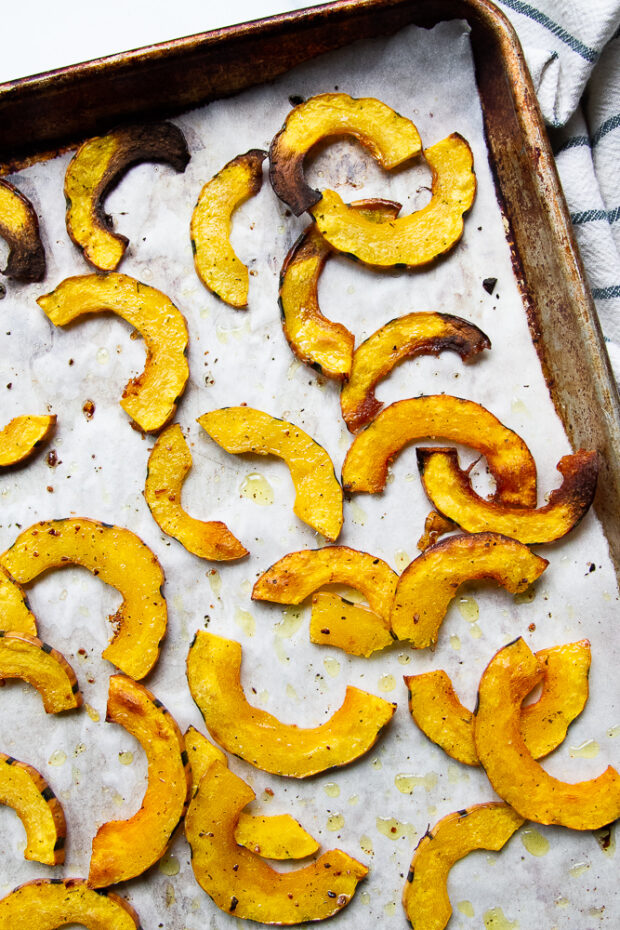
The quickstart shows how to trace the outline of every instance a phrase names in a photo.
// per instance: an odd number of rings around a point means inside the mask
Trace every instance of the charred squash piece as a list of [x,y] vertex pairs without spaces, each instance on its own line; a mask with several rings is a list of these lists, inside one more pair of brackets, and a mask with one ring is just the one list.
[[0,564],[0,630],[27,633],[35,637],[37,633],[36,619],[32,613],[26,595],[20,586]]
[[415,213],[379,224],[371,222],[345,204],[336,192],[329,190],[324,191],[321,200],[312,207],[311,211],[321,235],[338,251],[351,255],[368,265],[381,268],[398,266],[416,268],[427,265],[452,249],[461,237],[464,225],[463,216],[472,206],[476,190],[476,183],[471,149],[463,137],[456,132],[423,152],[432,174],[432,194],[430,203]]
[[12,419],[0,432],[0,466],[11,466],[22,462],[32,455],[40,444],[50,437],[55,427],[57,419],[56,415],[24,415]]
[[144,496],[153,517],[163,532],[177,540],[190,552],[204,559],[221,561],[237,559],[247,555],[248,551],[221,521],[203,521],[193,518],[182,508],[181,501],[183,483],[192,465],[192,456],[179,425],[173,424],[160,434],[149,457]]
[[191,787],[191,774],[182,734],[169,712],[149,690],[125,676],[115,675],[110,678],[106,721],[120,725],[138,741],[146,754],[148,765],[148,786],[139,811],[126,821],[109,821],[101,826],[93,840],[88,884],[95,888],[105,887],[140,875],[163,856],[173,831],[184,814]]
[[[279,301],[284,333],[292,350],[301,361],[315,368],[326,377],[338,380],[344,380],[349,377],[354,353],[354,336],[344,325],[327,319],[320,310],[318,300],[318,288],[320,276],[328,259],[335,251],[323,238],[313,223],[303,232],[286,257],[280,275]],[[361,212],[374,222],[396,217],[400,209],[400,204],[382,200],[369,200],[352,203],[351,207]]]
[[301,520],[330,540],[335,540],[339,535],[343,520],[342,507],[342,490],[335,476],[332,461],[325,449],[301,429],[293,424],[252,408],[240,406],[223,408],[205,414],[198,418],[198,422],[212,439],[228,452],[235,454],[250,452],[261,455],[273,454],[283,459],[289,468],[296,493],[294,511]]
[[185,388],[189,373],[186,356],[188,333],[185,318],[165,294],[126,275],[115,273],[104,275],[94,274],[67,278],[53,291],[36,300],[54,325],[63,326],[84,315],[110,311],[123,318],[138,331],[145,341],[147,356],[144,372],[126,384],[120,404],[141,429],[147,432],[157,432],[174,416],[177,402]]
[[66,825],[62,806],[48,783],[35,768],[0,752],[0,803],[13,808],[23,824],[25,830],[27,843],[24,853],[24,859],[35,861],[48,865],[63,864],[65,856]]
[[191,218],[190,233],[196,271],[203,284],[224,302],[238,309],[247,309],[249,278],[248,270],[235,253],[230,242],[232,214],[242,204],[260,191],[262,184],[262,164],[267,155],[265,151],[253,149],[227,163],[222,170],[203,186]]
[[505,503],[523,507],[536,506],[536,466],[528,447],[518,435],[503,425],[494,415],[477,403],[449,395],[429,395],[398,401],[385,408],[354,440],[346,456],[342,472],[344,491],[375,493],[385,488],[388,466],[394,457],[409,443],[439,437],[471,447],[485,455],[496,484],[495,498]]
[[349,430],[354,433],[371,421],[384,406],[375,396],[375,387],[384,378],[403,360],[425,354],[439,355],[443,351],[455,351],[465,362],[491,346],[490,340],[478,327],[458,317],[447,314],[428,312],[414,312],[393,320],[375,332],[355,350],[349,380],[343,387],[341,393],[341,412]]
[[0,682],[6,679],[17,678],[26,681],[39,691],[46,713],[53,714],[80,707],[83,700],[75,673],[62,654],[46,643],[26,633],[0,631]]
[[341,649],[349,654],[365,657],[390,645],[395,641],[390,629],[389,622],[364,605],[353,603],[335,594],[324,592],[313,595],[310,628],[310,641],[317,644],[329,645]]
[[178,172],[184,171],[190,157],[183,133],[169,121],[147,125],[119,128],[103,136],[91,138],[81,145],[69,165],[65,177],[64,191],[66,202],[66,223],[68,234],[90,264],[103,271],[113,271],[119,265],[129,241],[126,237],[112,232],[112,219],[103,211],[105,198],[133,165],[142,162],[165,162]]
[[[241,811],[234,833],[235,841],[261,857],[277,860],[300,859],[314,854],[319,849],[319,845],[292,816],[286,814],[271,816],[254,815]],[[192,773],[192,797],[196,796],[201,780],[213,762],[218,761],[227,766],[227,759],[224,753],[193,727],[189,727],[184,737]]]
[[443,930],[449,922],[452,911],[447,889],[448,875],[453,865],[469,853],[479,849],[498,851],[504,846],[524,821],[511,807],[499,801],[476,805],[450,814],[443,818],[423,836],[415,850],[402,897],[405,912],[413,930]]
[[485,670],[480,680],[477,709],[474,714],[474,736],[477,755],[495,791],[523,817],[542,824],[556,824],[579,830],[593,830],[610,823],[620,817],[620,774],[610,766],[597,778],[571,785],[551,776],[534,760],[524,741],[520,726],[522,700],[544,678],[544,663],[533,654],[521,637],[498,651]]
[[93,891],[83,879],[63,879],[55,878],[34,880],[20,886],[0,901],[0,930],[14,930],[18,927],[27,927],[31,930],[53,930],[75,923],[92,930],[141,930],[140,920],[135,910],[122,898],[112,892]]
[[343,93],[315,95],[293,109],[289,114],[282,129],[273,139],[270,150],[270,182],[277,196],[286,203],[297,217],[321,200],[321,191],[313,190],[306,182],[304,176],[304,158],[313,146],[326,138],[348,135],[353,136],[366,147],[384,169],[391,170],[419,154],[422,148],[419,134],[414,124],[377,99],[371,98],[353,98]]
[[525,590],[547,569],[548,561],[531,552],[525,545],[498,533],[481,533],[474,535],[452,536],[432,546],[408,565],[398,580],[390,617],[392,630],[398,639],[407,640],[416,648],[435,648],[439,630],[450,603],[457,593],[459,586],[466,581],[492,579],[514,595]]
[[207,728],[218,744],[253,765],[267,772],[297,778],[307,777],[350,762],[367,752],[375,743],[380,731],[390,721],[396,706],[356,688],[348,687],[343,705],[323,724],[314,728],[303,728],[283,723],[270,714],[247,703],[240,681],[241,644],[199,630],[188,653],[187,672],[190,691],[204,718]]
[[[569,725],[583,711],[588,695],[588,675],[590,664],[590,646],[588,640],[538,651],[535,655],[544,665],[544,675],[541,695],[536,702],[522,706],[520,726],[524,742],[534,759],[540,759],[558,747],[564,739]],[[473,715],[458,699],[448,675],[442,669],[404,678],[409,692],[409,707],[412,718],[425,735],[443,749],[451,757],[465,764],[475,766],[479,764],[474,742]]]
[[491,532],[504,534],[529,545],[552,542],[564,536],[579,523],[591,505],[596,489],[599,465],[597,452],[581,450],[560,460],[556,468],[564,478],[561,487],[552,491],[547,504],[539,508],[514,506],[505,500],[483,500],[472,489],[466,473],[459,468],[457,451],[452,449],[420,448],[417,452],[418,466],[427,495],[439,512],[452,520],[465,530],[472,533]]
[[197,793],[191,801],[185,822],[185,832],[192,851],[192,867],[198,883],[221,910],[241,919],[249,919],[266,924],[288,925],[324,919],[342,910],[351,899],[358,883],[368,872],[366,867],[340,850],[329,851],[304,868],[286,873],[276,872],[263,859],[236,844],[235,833],[240,813],[256,796],[251,788],[220,762],[214,762],[202,779]]
[[30,201],[16,188],[6,180],[0,178],[0,236],[9,244],[9,254],[7,264],[3,272],[7,276],[26,283],[40,281],[45,277],[46,263],[44,250],[40,236],[38,218]]
[[167,622],[167,608],[162,592],[163,572],[154,553],[130,530],[85,518],[70,518],[63,520],[42,521],[23,531],[10,548],[0,557],[0,564],[21,584],[29,584],[47,570],[73,564],[81,565],[122,593],[124,600],[116,613],[109,618],[117,629],[110,643],[103,652],[103,656],[132,678],[143,678],[157,661]]

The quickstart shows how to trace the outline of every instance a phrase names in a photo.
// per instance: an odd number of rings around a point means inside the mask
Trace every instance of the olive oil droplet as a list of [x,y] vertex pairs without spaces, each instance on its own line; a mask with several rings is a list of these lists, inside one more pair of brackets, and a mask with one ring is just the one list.
[[289,606],[283,612],[281,621],[276,624],[275,631],[276,636],[283,638],[290,638],[299,628],[303,621],[303,609],[298,606]]
[[476,600],[472,597],[462,597],[458,599],[457,607],[462,617],[470,623],[475,623],[479,618],[479,606]]
[[128,765],[132,764],[133,760],[133,753],[130,751],[126,751],[118,753],[119,762],[124,765]]
[[400,574],[410,563],[411,559],[407,552],[399,549],[395,552],[394,557],[395,567]]
[[328,830],[332,832],[336,832],[344,827],[345,819],[342,814],[334,814],[329,817],[326,825]]
[[330,797],[335,798],[340,795],[340,786],[336,783],[327,783],[324,787],[325,793]]
[[475,916],[475,912],[473,906],[470,901],[464,900],[456,904],[457,909],[466,916],[471,918]]
[[371,838],[365,834],[360,837],[360,847],[366,855],[371,855],[374,853],[374,849],[373,844]]
[[586,862],[578,862],[573,865],[569,870],[569,874],[573,877],[579,877],[583,874],[590,869],[590,863]]
[[59,749],[52,752],[47,764],[54,766],[62,766],[66,762],[67,758],[66,753],[62,750]]
[[235,611],[234,618],[236,625],[248,636],[254,636],[256,629],[256,624],[253,615],[248,611],[238,607]]
[[385,674],[379,679],[378,686],[381,691],[386,692],[392,691],[396,686],[396,681],[393,675],[389,674]]
[[483,915],[485,930],[518,930],[518,921],[509,921],[505,916],[500,906],[489,910]]
[[594,758],[598,755],[600,748],[598,743],[594,740],[590,739],[575,747],[570,747],[570,754],[571,758],[579,757],[586,758]]
[[159,861],[159,871],[168,876],[173,876],[179,873],[180,867],[178,859],[172,855],[166,855]]
[[521,841],[526,850],[532,855],[539,857],[546,855],[549,850],[549,842],[546,837],[542,835],[539,831],[532,827],[527,827],[522,830],[520,834]]
[[240,488],[241,495],[249,499],[262,506],[273,505],[274,497],[274,493],[272,487],[264,477],[258,473],[249,473],[242,482]]
[[340,672],[340,663],[335,659],[331,657],[326,657],[323,664],[329,676],[334,678],[337,677]]

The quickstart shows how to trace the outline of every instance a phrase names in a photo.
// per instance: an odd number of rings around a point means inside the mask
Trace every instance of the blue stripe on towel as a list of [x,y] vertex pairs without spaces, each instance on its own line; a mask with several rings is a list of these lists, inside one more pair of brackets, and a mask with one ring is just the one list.
[[555,153],[557,155],[564,151],[572,148],[585,146],[590,147],[590,139],[586,136],[575,136],[567,140],[558,147]]
[[601,300],[617,298],[620,298],[620,284],[603,288],[592,288],[592,295],[594,299]]
[[600,140],[603,137],[616,128],[620,127],[620,114],[616,114],[603,122],[599,128],[594,134],[592,138],[592,145],[595,146]]
[[542,12],[534,7],[520,0],[501,0],[502,4],[542,25],[556,36],[578,54],[587,61],[594,62],[598,59],[599,54],[596,50],[589,47],[565,30]]

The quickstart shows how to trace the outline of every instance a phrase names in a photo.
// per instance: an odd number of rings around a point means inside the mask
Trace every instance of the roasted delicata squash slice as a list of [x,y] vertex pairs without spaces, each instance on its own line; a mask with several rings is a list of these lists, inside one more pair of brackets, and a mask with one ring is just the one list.
[[55,427],[57,419],[56,415],[24,415],[12,419],[0,432],[0,466],[5,467],[20,463],[32,455],[40,444],[50,437]]
[[233,250],[230,240],[232,214],[242,204],[260,191],[262,184],[262,164],[267,155],[265,151],[254,149],[232,159],[209,181],[203,186],[191,218],[190,233],[196,271],[204,285],[226,303],[238,309],[247,308],[249,286],[249,271]]
[[115,627],[115,634],[102,655],[131,677],[139,679],[145,676],[157,660],[167,624],[167,607],[162,592],[164,575],[156,556],[134,533],[124,528],[108,525],[86,518],[71,518],[62,520],[43,521],[22,532],[10,548],[0,556],[0,563],[19,584],[29,584],[47,570],[74,564],[86,568],[103,581],[120,591],[124,599],[118,610],[110,618]]
[[450,604],[461,584],[467,581],[492,579],[513,594],[523,592],[539,577],[548,565],[548,561],[533,553],[522,543],[496,533],[452,536],[432,546],[408,565],[398,580],[389,622],[397,639],[407,640],[416,648],[434,648],[437,642],[438,632]]
[[349,654],[366,657],[393,644],[394,640],[388,621],[364,605],[353,603],[338,595],[326,592],[320,592],[313,596],[310,626],[310,642],[339,648]]
[[579,830],[593,830],[610,823],[620,817],[620,774],[610,766],[596,779],[570,784],[551,776],[534,760],[524,741],[521,729],[521,702],[544,677],[544,663],[534,655],[523,640],[519,638],[498,651],[485,670],[480,681],[477,706],[474,716],[474,736],[477,755],[495,791],[523,817],[542,824],[556,824]]
[[472,489],[466,473],[459,468],[456,449],[420,448],[417,452],[419,469],[426,493],[438,511],[467,531],[473,533],[492,532],[504,534],[529,545],[552,542],[564,536],[579,523],[591,505],[596,489],[599,465],[597,452],[581,450],[560,460],[556,468],[563,477],[562,485],[551,493],[547,504],[537,509],[533,506],[528,508],[511,505],[505,500],[483,500]]
[[270,180],[275,193],[298,216],[321,200],[321,192],[311,188],[304,179],[304,158],[315,144],[324,139],[336,136],[352,135],[364,145],[384,169],[391,170],[419,154],[422,148],[419,134],[414,124],[377,99],[371,98],[353,98],[342,92],[314,96],[294,108],[288,116],[283,127],[273,140],[270,149]]
[[0,803],[13,808],[22,822],[25,830],[27,843],[23,858],[49,865],[55,865],[64,863],[65,850],[66,825],[62,806],[48,783],[35,768],[0,752]]
[[188,653],[187,672],[190,691],[203,716],[208,730],[218,744],[253,765],[265,771],[290,777],[304,778],[350,762],[367,752],[375,743],[380,731],[390,721],[396,705],[355,688],[348,687],[343,705],[323,724],[313,728],[300,728],[295,725],[283,723],[269,713],[254,707],[247,702],[240,682],[241,644],[199,630]]
[[342,507],[342,490],[335,476],[332,461],[325,449],[301,429],[293,424],[252,408],[240,406],[223,408],[205,414],[198,418],[198,422],[212,439],[228,452],[235,454],[249,452],[261,455],[273,454],[283,459],[289,468],[296,493],[293,510],[301,520],[330,540],[335,540],[339,535],[343,520]]
[[106,721],[119,724],[139,742],[146,754],[148,765],[148,786],[139,811],[126,821],[109,821],[101,826],[93,840],[88,884],[92,887],[105,887],[140,875],[163,855],[173,832],[184,813],[191,786],[191,774],[182,734],[169,712],[155,696],[142,685],[124,676],[116,675],[110,678]]
[[[261,857],[278,860],[299,859],[312,855],[319,850],[319,843],[289,814],[269,816],[256,815],[241,811],[234,833],[235,841]],[[193,791],[192,796],[196,796],[201,780],[213,762],[218,761],[227,766],[227,759],[224,753],[193,727],[189,727],[184,737],[192,774]]]
[[[335,251],[323,238],[313,223],[302,234],[285,259],[280,276],[279,302],[284,333],[292,350],[301,361],[315,368],[326,377],[341,380],[349,378],[354,354],[354,336],[343,324],[329,320],[321,312],[318,300],[318,288],[320,276],[328,259]],[[400,209],[400,204],[382,200],[369,200],[352,203],[351,207],[361,212],[374,222],[396,217]]]
[[6,679],[17,678],[26,681],[39,691],[46,713],[53,714],[80,707],[83,700],[77,679],[72,668],[61,653],[42,641],[26,633],[0,631],[0,682]]
[[467,141],[456,132],[424,151],[424,156],[432,174],[431,200],[426,206],[411,214],[380,224],[370,222],[363,216],[346,205],[335,191],[325,190],[321,199],[312,207],[311,211],[321,235],[338,251],[351,255],[368,265],[381,268],[398,266],[413,268],[424,266],[450,251],[461,237],[464,225],[463,216],[472,206],[476,190],[476,180],[473,168],[473,156]]
[[174,415],[178,399],[184,391],[189,374],[186,352],[188,343],[188,333],[185,318],[165,294],[126,275],[114,273],[104,275],[94,274],[67,278],[53,291],[36,300],[54,325],[63,326],[86,314],[110,311],[125,319],[143,337],[148,353],[143,373],[126,384],[120,405],[144,432],[158,432]]
[[482,351],[491,347],[490,340],[478,327],[456,316],[431,312],[414,312],[393,320],[375,332],[355,350],[349,380],[344,385],[341,392],[341,411],[348,428],[353,434],[371,421],[384,406],[375,396],[375,387],[384,378],[403,360],[425,354],[438,355],[444,351],[455,351],[466,362]]
[[81,145],[67,168],[64,186],[66,205],[66,226],[71,239],[82,251],[88,262],[103,271],[113,271],[119,265],[129,241],[126,237],[112,231],[112,219],[104,211],[104,199],[132,166],[141,162],[164,162],[178,172],[184,171],[190,157],[183,133],[169,121],[150,124],[129,126],[117,129],[103,136],[91,138]]
[[0,901],[0,930],[14,930],[18,927],[27,927],[31,930],[55,930],[68,924],[78,924],[92,930],[142,930],[138,914],[123,898],[111,892],[93,891],[83,879],[38,879],[20,886]]
[[452,911],[447,889],[448,875],[453,865],[469,853],[479,849],[498,851],[504,846],[525,820],[510,807],[499,801],[476,805],[450,814],[443,818],[423,836],[415,850],[403,892],[402,901],[408,919],[413,930],[443,930],[449,922]]
[[185,820],[185,832],[192,851],[192,866],[197,881],[220,909],[240,919],[249,919],[266,924],[288,925],[324,919],[340,911],[349,903],[358,883],[369,872],[365,866],[338,849],[326,852],[315,861],[301,869],[283,873],[275,871],[261,858],[237,844],[236,827],[240,813],[255,797],[253,790],[220,762],[214,762],[202,779],[197,793],[191,801]]
[[[590,646],[587,640],[541,650],[535,654],[545,667],[541,694],[537,701],[522,706],[520,724],[523,739],[533,759],[540,759],[558,747],[564,739],[569,725],[583,711],[588,695],[588,676],[590,664]],[[412,718],[424,734],[457,761],[474,766],[479,764],[474,742],[473,715],[458,699],[449,677],[442,669],[417,675],[403,677],[409,691],[409,708]]]
[[21,587],[0,564],[0,630],[18,632],[24,632],[36,637],[37,631],[36,620],[32,612],[27,598]]
[[410,443],[439,437],[468,446],[484,454],[496,483],[495,498],[514,506],[531,507],[536,505],[536,465],[528,447],[518,435],[503,425],[494,415],[477,403],[450,395],[428,395],[395,402],[383,410],[354,440],[346,456],[342,472],[344,490],[350,493],[364,492],[377,493],[385,487],[388,467],[393,458]]
[[247,555],[248,551],[221,521],[201,521],[190,516],[181,506],[181,498],[183,483],[192,465],[192,456],[179,424],[173,424],[160,434],[149,457],[144,496],[153,517],[164,533],[176,539],[190,552],[204,559],[219,561],[237,559]]
[[32,204],[21,192],[5,179],[0,178],[0,235],[7,243],[9,247],[8,261],[3,273],[7,276],[26,283],[41,281],[45,275],[46,265],[45,254],[40,236],[38,219]]

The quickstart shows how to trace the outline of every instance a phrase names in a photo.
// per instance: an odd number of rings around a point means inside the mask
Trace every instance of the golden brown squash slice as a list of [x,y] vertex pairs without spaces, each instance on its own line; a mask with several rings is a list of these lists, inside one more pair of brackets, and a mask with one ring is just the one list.
[[462,583],[475,580],[494,580],[514,595],[525,590],[547,569],[548,561],[533,553],[522,543],[497,533],[481,533],[472,536],[466,535],[452,536],[432,546],[408,565],[398,580],[390,617],[392,630],[398,639],[407,640],[416,648],[435,648],[440,627],[450,604]]
[[474,716],[474,736],[477,755],[495,791],[523,817],[542,824],[556,824],[579,830],[593,830],[610,823],[620,817],[620,774],[610,766],[597,778],[571,785],[551,776],[534,760],[524,741],[520,726],[522,700],[544,678],[544,663],[533,654],[521,637],[498,651],[485,670],[480,681],[477,706]]
[[37,628],[36,619],[32,613],[26,596],[23,590],[0,564],[0,630],[27,633],[33,636],[37,636]]
[[298,216],[320,200],[321,193],[311,188],[304,180],[304,158],[315,144],[324,139],[335,136],[352,135],[365,146],[384,169],[391,170],[420,153],[421,141],[415,125],[382,102],[373,98],[353,98],[342,92],[314,96],[294,108],[288,116],[283,127],[273,140],[270,149],[270,179],[274,192]]
[[46,713],[53,714],[80,707],[83,700],[75,673],[62,654],[46,643],[26,633],[0,631],[0,682],[6,679],[17,678],[26,681],[39,691]]
[[591,505],[596,489],[599,465],[597,452],[582,450],[562,458],[556,467],[563,477],[562,485],[551,493],[547,504],[539,508],[512,506],[505,500],[483,500],[472,489],[466,473],[459,468],[457,451],[452,449],[422,448],[417,450],[418,466],[427,496],[440,513],[452,520],[465,530],[474,533],[491,532],[504,534],[529,545],[552,542],[564,536],[579,523]]
[[183,133],[169,121],[147,125],[119,128],[103,136],[91,138],[81,145],[67,168],[64,186],[67,231],[73,241],[82,251],[88,262],[103,271],[113,271],[119,265],[129,241],[126,237],[112,232],[112,218],[105,213],[103,205],[106,197],[132,166],[141,162],[166,162],[178,172],[184,171],[190,157]]
[[7,276],[23,282],[40,282],[45,276],[46,265],[44,249],[40,237],[38,218],[30,201],[16,188],[6,180],[0,178],[0,235],[9,245],[9,254],[7,264],[3,272]]
[[[334,250],[322,237],[313,223],[302,234],[287,255],[280,274],[279,302],[284,333],[292,350],[301,361],[315,368],[326,377],[341,380],[349,378],[354,354],[354,335],[342,324],[327,319],[321,312],[318,301],[318,288],[320,276],[329,257],[334,254]],[[370,220],[375,222],[394,217],[399,213],[400,204],[381,200],[369,200],[352,203],[351,207],[367,215]]]
[[217,561],[237,559],[247,555],[248,551],[221,521],[203,521],[193,518],[182,508],[181,499],[183,483],[192,465],[192,456],[179,425],[173,424],[160,434],[149,457],[144,496],[153,517],[164,533],[176,539],[190,552],[202,558]]
[[110,617],[116,632],[102,655],[127,674],[138,679],[144,677],[157,661],[167,622],[167,608],[162,592],[163,572],[154,553],[130,530],[85,518],[71,518],[63,520],[42,521],[23,531],[10,548],[0,556],[0,563],[19,584],[29,584],[47,570],[73,564],[81,565],[122,593],[124,600],[115,614]]
[[148,689],[124,676],[116,675],[110,678],[106,721],[119,724],[139,742],[146,754],[148,765],[148,786],[139,811],[126,821],[109,821],[101,826],[93,840],[88,884],[92,887],[105,887],[140,875],[163,855],[173,832],[184,813],[191,786],[191,773],[182,735],[176,723],[166,708]]
[[391,632],[389,622],[364,605],[353,603],[337,595],[326,592],[321,592],[313,596],[310,626],[310,641],[317,644],[329,645],[341,649],[349,654],[366,657],[393,644],[394,638]]
[[492,345],[488,337],[475,325],[453,315],[429,312],[414,312],[393,320],[375,332],[355,350],[349,380],[343,387],[341,393],[341,412],[349,430],[354,433],[373,419],[384,405],[375,398],[375,386],[403,360],[425,354],[437,355],[448,350],[457,352],[465,362]]
[[185,832],[192,851],[192,866],[197,881],[220,909],[240,919],[249,919],[266,924],[288,925],[324,919],[342,910],[351,899],[358,883],[369,872],[365,866],[338,849],[327,852],[304,868],[286,873],[275,872],[263,859],[238,845],[235,838],[236,826],[241,810],[256,797],[251,788],[220,762],[214,762],[203,778],[197,793],[191,802],[185,820]]
[[208,730],[218,744],[253,765],[267,772],[297,778],[307,777],[350,762],[367,752],[375,743],[381,730],[391,719],[396,705],[355,688],[348,687],[343,705],[323,724],[313,728],[300,728],[295,725],[283,723],[270,714],[247,703],[240,681],[241,644],[199,630],[188,653],[187,674],[190,691],[203,716]]
[[[583,711],[588,695],[588,676],[590,664],[590,643],[586,640],[541,650],[535,656],[545,665],[541,696],[536,702],[522,706],[520,726],[524,741],[534,759],[540,759],[558,747],[564,739],[569,725]],[[442,669],[418,675],[403,677],[409,690],[409,708],[413,720],[426,736],[442,748],[451,757],[465,764],[479,766],[474,742],[473,715],[458,699],[448,675]]]
[[283,459],[289,468],[296,493],[294,511],[301,520],[330,540],[335,540],[339,535],[343,520],[342,507],[342,490],[335,476],[332,461],[325,449],[301,429],[293,424],[252,408],[240,406],[223,408],[204,414],[197,421],[212,439],[228,452],[236,454],[250,452],[261,455],[273,454]]
[[62,807],[51,787],[36,769],[7,755],[0,753],[0,803],[13,808],[22,822],[25,830],[27,843],[23,858],[49,865],[63,864],[65,857],[66,824]]
[[191,217],[190,234],[196,272],[206,287],[227,304],[240,309],[246,309],[249,289],[249,274],[247,268],[234,252],[230,240],[232,215],[237,208],[260,191],[262,184],[262,164],[267,155],[265,151],[254,149],[231,160],[209,181],[203,186]]
[[175,414],[177,401],[184,391],[189,374],[186,356],[188,333],[185,318],[165,294],[126,275],[115,273],[104,275],[94,274],[67,278],[53,291],[36,300],[55,326],[64,326],[82,315],[111,311],[124,319],[142,335],[147,349],[147,358],[143,372],[126,384],[120,404],[125,411],[145,432],[158,432]]
[[93,891],[83,879],[39,879],[23,884],[0,901],[0,930],[14,930],[19,927],[27,927],[31,930],[55,930],[70,923],[82,925],[90,930],[142,930],[138,914],[125,900],[112,892]]
[[[263,857],[277,860],[300,859],[312,855],[319,850],[319,843],[289,814],[269,816],[254,815],[241,811],[234,834],[236,843]],[[218,761],[227,766],[227,759],[225,754],[191,725],[186,732],[184,737],[192,774],[192,797],[196,795],[201,781],[213,762]]]
[[0,430],[0,466],[4,467],[14,465],[23,461],[33,454],[39,445],[49,438],[55,427],[57,419],[56,415],[24,415],[12,419],[5,427]]
[[484,454],[497,485],[494,497],[506,503],[527,507],[536,505],[536,466],[528,447],[518,435],[506,427],[484,407],[471,401],[449,395],[428,395],[399,401],[385,408],[354,440],[346,456],[342,471],[342,480],[345,491],[352,493],[362,492],[375,493],[385,488],[388,466],[393,459],[408,443],[439,437],[471,447]]
[[373,223],[346,205],[335,191],[325,190],[321,200],[312,207],[311,211],[321,235],[338,251],[352,255],[370,266],[417,268],[428,264],[449,251],[461,238],[464,226],[463,217],[473,204],[476,188],[472,152],[466,140],[456,132],[423,152],[432,174],[432,194],[430,202],[419,211],[381,224]]
[[415,850],[402,897],[405,912],[413,930],[443,930],[449,922],[452,911],[447,889],[448,875],[453,865],[473,850],[481,849],[497,851],[503,847],[524,821],[511,807],[500,802],[483,803],[450,814],[443,818],[423,836]]

